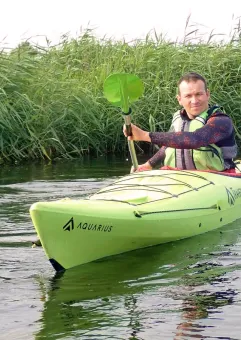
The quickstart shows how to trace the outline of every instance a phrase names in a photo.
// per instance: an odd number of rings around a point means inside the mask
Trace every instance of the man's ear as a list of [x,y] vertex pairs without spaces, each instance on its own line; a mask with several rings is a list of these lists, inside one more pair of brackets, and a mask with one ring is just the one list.
[[176,98],[177,100],[180,105],[181,107],[182,105],[181,100],[181,96],[180,95],[176,95]]
[[209,89],[207,89],[207,94],[209,100],[210,98],[210,93]]

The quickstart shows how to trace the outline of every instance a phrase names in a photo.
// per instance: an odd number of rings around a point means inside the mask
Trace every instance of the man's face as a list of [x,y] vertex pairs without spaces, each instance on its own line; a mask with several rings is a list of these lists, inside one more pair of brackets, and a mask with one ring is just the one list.
[[190,119],[193,119],[200,114],[208,109],[208,105],[210,96],[209,90],[205,91],[205,86],[202,80],[198,80],[196,81],[192,81],[188,82],[184,81],[179,85],[179,95],[177,95],[177,99],[179,103],[186,111]]

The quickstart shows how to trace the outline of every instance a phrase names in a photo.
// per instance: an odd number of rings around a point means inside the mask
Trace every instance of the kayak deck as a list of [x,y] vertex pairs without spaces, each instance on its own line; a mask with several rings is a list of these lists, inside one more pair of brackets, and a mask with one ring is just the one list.
[[90,200],[113,200],[121,202],[127,202],[138,205],[158,200],[162,200],[179,197],[179,196],[193,191],[197,191],[202,188],[209,185],[214,185],[214,183],[209,179],[198,174],[178,171],[176,172],[169,171],[163,174],[158,171],[158,173],[152,172],[143,172],[136,174],[124,176],[107,187],[102,189],[98,192],[90,197]]

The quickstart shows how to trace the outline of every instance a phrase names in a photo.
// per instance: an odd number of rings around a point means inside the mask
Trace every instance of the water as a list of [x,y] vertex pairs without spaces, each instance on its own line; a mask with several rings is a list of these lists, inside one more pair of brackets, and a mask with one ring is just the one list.
[[50,164],[2,167],[0,171],[0,296],[0,339],[121,339],[139,340],[172,339],[241,339],[241,220],[215,231],[189,239],[131,252],[77,267],[57,275],[47,260],[41,247],[31,248],[31,241],[37,239],[28,211],[32,202],[69,197],[84,197],[106,185],[115,178],[129,172],[129,165],[120,160],[108,161],[104,160],[86,161],[66,161]]

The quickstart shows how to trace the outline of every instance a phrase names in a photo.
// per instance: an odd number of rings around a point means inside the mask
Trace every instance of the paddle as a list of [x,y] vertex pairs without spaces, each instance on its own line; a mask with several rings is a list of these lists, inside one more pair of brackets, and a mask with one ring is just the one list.
[[[107,77],[104,83],[104,95],[108,101],[112,103],[112,104],[121,108],[124,118],[126,127],[127,135],[130,136],[132,135],[131,126],[131,120],[130,116],[131,112],[130,104],[139,99],[139,97],[144,93],[144,87],[143,83],[138,76],[132,74],[122,73],[111,74],[111,75]],[[134,170],[138,169],[138,164],[134,145],[133,141],[128,140],[128,144],[129,150],[131,157]]]

